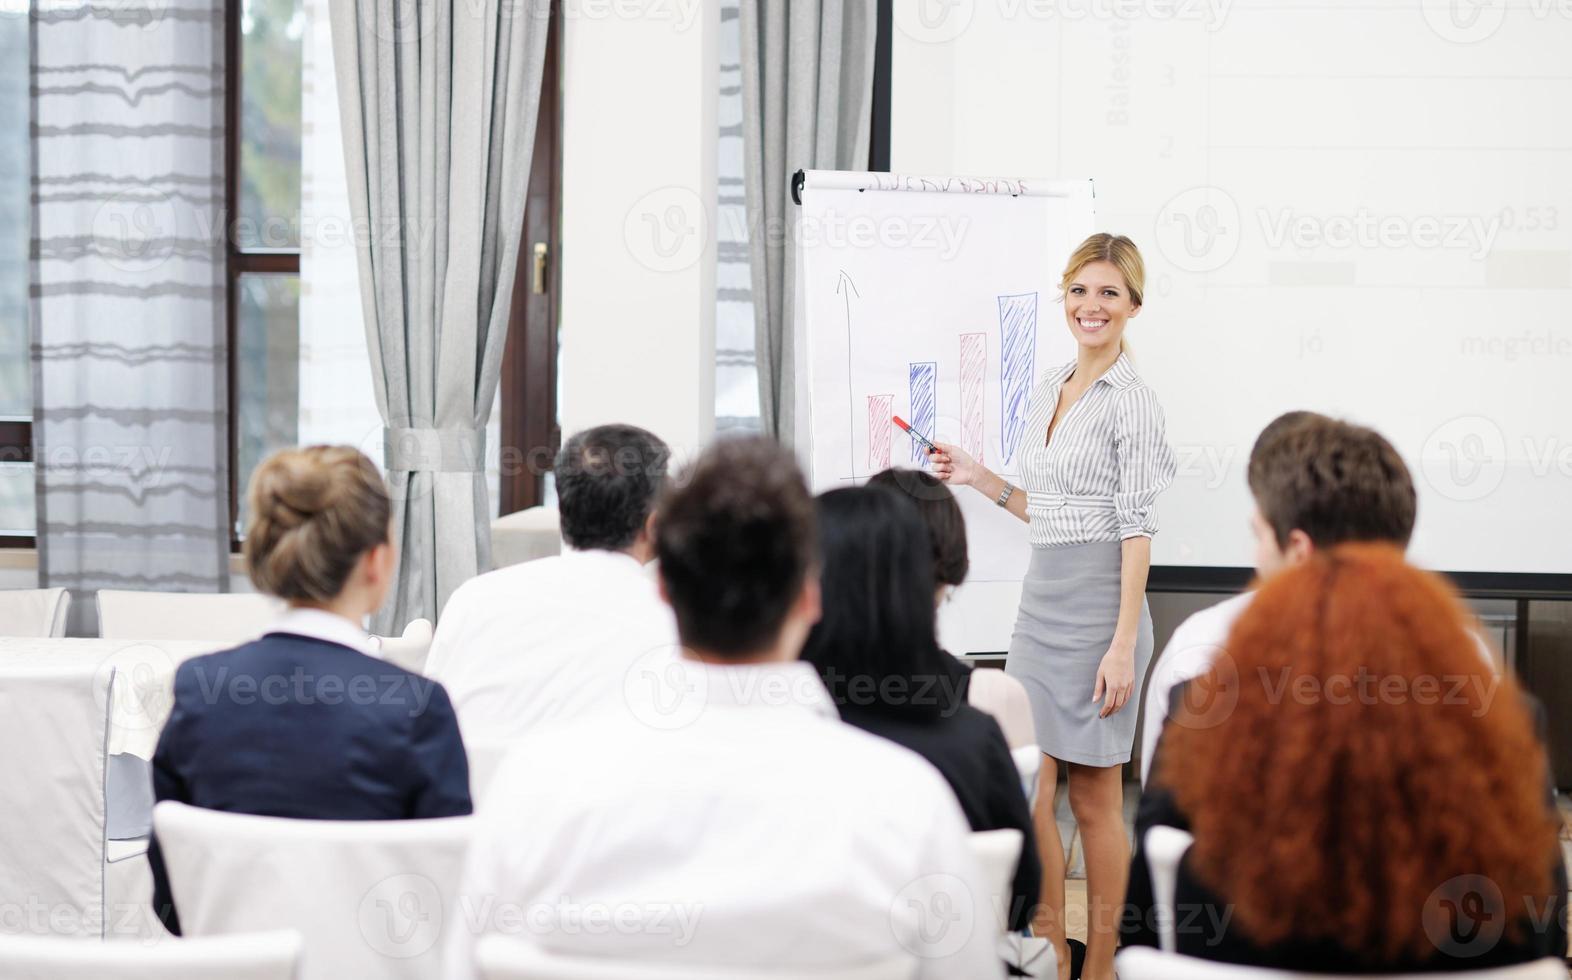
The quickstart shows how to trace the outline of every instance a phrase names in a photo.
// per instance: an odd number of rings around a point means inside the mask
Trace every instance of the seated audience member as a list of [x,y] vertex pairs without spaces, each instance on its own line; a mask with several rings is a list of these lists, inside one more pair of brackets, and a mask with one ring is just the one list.
[[[1555,811],[1546,793],[1547,760],[1517,686],[1481,661],[1461,603],[1441,578],[1407,565],[1396,547],[1350,543],[1319,551],[1263,584],[1228,636],[1229,661],[1219,661],[1208,675],[1210,702],[1185,699],[1170,723],[1138,817],[1137,841],[1156,823],[1186,828],[1196,839],[1178,869],[1178,952],[1212,960],[1318,973],[1428,972],[1480,969],[1566,954],[1566,882]],[[1131,904],[1121,927],[1125,943],[1156,944],[1143,859],[1132,863]]]
[[[915,503],[928,532],[933,554],[935,605],[940,606],[964,581],[970,568],[964,516],[949,486],[922,470],[890,468],[877,473],[867,481],[868,485],[886,487],[904,494]],[[1000,726],[1011,749],[1037,745],[1029,698],[1022,683],[999,669],[987,668],[977,671],[959,657],[948,656],[940,662],[948,669],[953,688],[973,706],[990,714]]]
[[608,699],[619,699],[628,667],[651,649],[676,645],[675,625],[646,565],[653,557],[654,504],[666,480],[669,449],[657,436],[630,425],[604,425],[575,434],[561,449],[555,467],[562,537],[572,551],[491,571],[460,585],[442,611],[425,672],[447,686],[468,742],[511,740],[550,718],[572,716]]
[[[258,591],[286,600],[289,609],[261,638],[233,649],[188,660],[175,673],[172,710],[158,742],[152,766],[154,797],[217,810],[281,817],[356,820],[446,817],[471,813],[466,754],[449,699],[441,684],[377,659],[361,622],[381,606],[395,575],[396,556],[389,537],[391,506],[382,478],[371,461],[351,447],[315,446],[274,453],[256,469],[248,491],[250,514],[243,547],[250,576]],[[154,908],[171,932],[179,935],[179,925],[156,837],[148,850],[154,878]]]
[[[908,956],[922,978],[997,977],[1001,971],[983,897],[987,891],[967,847],[965,818],[943,778],[918,755],[842,723],[814,670],[796,657],[819,611],[813,503],[791,453],[763,438],[721,439],[702,455],[662,505],[655,537],[662,591],[675,611],[681,655],[650,656],[630,674],[624,704],[526,736],[499,766],[469,854],[461,901],[523,910],[512,922],[493,917],[480,930],[514,933],[554,953],[726,968],[763,965],[802,972]],[[473,930],[460,928],[449,935],[449,978],[472,978]],[[608,915],[617,928],[589,932],[582,925],[589,910]]]
[[951,687],[945,661],[955,659],[939,649],[935,638],[928,536],[917,510],[898,491],[875,485],[829,491],[818,498],[822,614],[803,647],[802,659],[816,667],[844,721],[917,752],[934,765],[951,785],[973,832],[1013,827],[1025,835],[1006,916],[1010,930],[1027,929],[1041,889],[1041,871],[1031,815],[1018,771],[999,727],[991,717],[970,705]]
[[[1255,563],[1258,583],[1304,561],[1320,550],[1345,542],[1378,542],[1406,548],[1414,527],[1417,507],[1414,485],[1405,464],[1390,443],[1375,431],[1309,412],[1290,412],[1274,420],[1259,434],[1249,457],[1247,477],[1256,508],[1249,518],[1256,544]],[[1254,599],[1253,589],[1191,615],[1175,631],[1155,664],[1144,696],[1141,762],[1143,783],[1148,777],[1173,692],[1188,680],[1206,673],[1236,619]]]

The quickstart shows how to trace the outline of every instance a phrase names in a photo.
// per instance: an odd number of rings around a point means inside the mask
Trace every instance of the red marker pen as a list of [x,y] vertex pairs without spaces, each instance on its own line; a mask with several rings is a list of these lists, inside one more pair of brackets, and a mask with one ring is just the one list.
[[920,433],[915,430],[899,416],[892,416],[894,423],[905,432],[920,441],[927,449],[928,453],[932,454],[941,452],[938,446]]

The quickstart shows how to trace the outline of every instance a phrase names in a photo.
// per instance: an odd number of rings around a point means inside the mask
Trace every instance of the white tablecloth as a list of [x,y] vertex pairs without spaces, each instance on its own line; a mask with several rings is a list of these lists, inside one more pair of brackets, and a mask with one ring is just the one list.
[[127,754],[151,761],[160,732],[171,710],[173,676],[178,665],[186,659],[234,645],[203,641],[160,641],[153,644],[122,640],[54,638],[0,638],[0,684],[8,670],[74,662],[94,665],[103,670],[116,670],[110,719],[109,754]]

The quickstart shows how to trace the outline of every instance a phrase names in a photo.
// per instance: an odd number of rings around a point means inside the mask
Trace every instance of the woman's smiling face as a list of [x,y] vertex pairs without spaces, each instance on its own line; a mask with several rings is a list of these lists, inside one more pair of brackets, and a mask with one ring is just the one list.
[[1134,303],[1124,278],[1110,261],[1098,260],[1088,263],[1076,272],[1065,291],[1064,304],[1067,323],[1078,344],[1090,350],[1102,349],[1111,344],[1117,349],[1128,319],[1138,314],[1140,306]]

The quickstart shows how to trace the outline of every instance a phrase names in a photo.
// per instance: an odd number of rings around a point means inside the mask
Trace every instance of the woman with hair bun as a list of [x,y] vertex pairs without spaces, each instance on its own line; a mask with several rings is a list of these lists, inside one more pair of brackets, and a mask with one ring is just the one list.
[[[314,446],[277,452],[260,464],[251,481],[244,552],[251,579],[259,591],[285,600],[289,609],[259,640],[184,662],[175,675],[172,709],[153,758],[154,797],[219,810],[280,817],[353,820],[432,818],[471,813],[467,759],[451,704],[441,684],[376,658],[362,622],[381,606],[394,577],[396,555],[390,536],[391,505],[382,478],[370,460],[351,447]],[[155,910],[172,933],[180,931],[156,837],[150,845]]]

